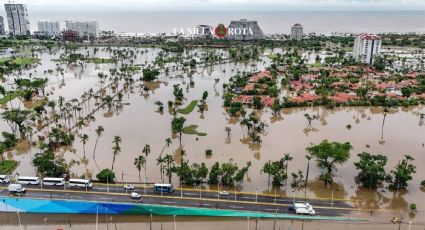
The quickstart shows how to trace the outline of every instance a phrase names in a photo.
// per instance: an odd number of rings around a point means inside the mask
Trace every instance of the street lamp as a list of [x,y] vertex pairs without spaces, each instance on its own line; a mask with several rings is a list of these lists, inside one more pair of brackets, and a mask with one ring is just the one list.
[[256,198],[255,196],[256,200],[256,204],[258,201],[258,194],[259,188],[257,185],[256,190]]
[[308,162],[307,165],[306,177],[305,184],[305,200],[307,197],[307,187],[309,172],[309,163],[312,158],[312,156],[307,155],[305,156]]
[[292,190],[293,194],[293,203],[295,203],[295,189]]

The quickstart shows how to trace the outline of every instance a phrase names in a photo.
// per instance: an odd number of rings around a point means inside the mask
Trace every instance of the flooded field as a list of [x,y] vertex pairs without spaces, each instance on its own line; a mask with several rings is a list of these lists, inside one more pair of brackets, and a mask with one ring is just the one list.
[[[159,83],[149,85],[150,90],[146,92],[135,86],[125,91],[121,107],[112,111],[102,110],[96,112],[92,121],[77,132],[90,136],[84,147],[87,159],[83,161],[83,145],[77,136],[72,149],[63,149],[56,154],[62,154],[67,161],[74,160],[81,162],[72,167],[71,171],[75,176],[90,175],[94,178],[101,169],[110,167],[112,163],[112,137],[119,135],[122,139],[122,151],[116,158],[114,168],[118,181],[139,182],[138,171],[133,163],[135,158],[141,154],[145,144],[151,145],[151,153],[147,159],[147,177],[149,182],[161,182],[161,174],[156,160],[165,146],[165,139],[173,137],[173,142],[163,153],[175,154],[176,162],[180,162],[180,155],[175,153],[179,147],[178,138],[172,136],[170,124],[173,116],[165,106],[164,112],[158,112],[155,102],[160,101],[166,105],[168,100],[173,100],[173,84],[182,84],[186,100],[183,107],[193,100],[201,98],[203,92],[207,91],[209,95],[206,101],[208,109],[202,114],[196,110],[185,116],[187,125],[198,125],[198,131],[208,134],[205,136],[183,135],[182,142],[183,148],[186,152],[185,159],[193,163],[205,162],[209,168],[215,162],[227,162],[231,160],[241,166],[249,162],[253,163],[248,173],[248,179],[238,190],[255,192],[257,188],[261,192],[274,192],[276,188],[268,187],[268,176],[260,171],[266,162],[280,159],[287,152],[294,158],[289,164],[289,173],[300,170],[305,171],[307,166],[306,147],[320,142],[325,139],[341,142],[350,142],[353,147],[349,161],[338,168],[335,180],[336,184],[331,188],[324,187],[323,183],[316,179],[320,170],[312,163],[310,169],[308,196],[359,200],[353,202],[358,208],[373,208],[396,209],[407,208],[410,203],[417,203],[419,212],[415,217],[425,217],[424,208],[421,203],[424,193],[420,188],[420,182],[425,179],[425,125],[420,124],[419,113],[425,111],[424,107],[392,108],[385,119],[380,107],[357,107],[328,109],[320,107],[283,109],[280,115],[274,115],[270,109],[256,111],[267,125],[261,146],[255,146],[248,140],[246,129],[239,124],[238,118],[230,118],[223,107],[223,83],[228,83],[230,77],[241,71],[249,72],[262,70],[269,65],[267,57],[262,57],[262,61],[246,64],[220,64],[209,67],[198,67],[192,74],[194,86],[190,86],[187,74],[179,70],[160,74]],[[98,77],[99,72],[108,73],[110,69],[119,67],[122,63],[114,64],[91,64],[75,65],[57,64],[51,60],[59,57],[61,50],[55,54],[39,53],[40,65],[35,69],[25,71],[23,75],[31,73],[35,76],[49,78],[49,85],[46,90],[52,99],[57,99],[62,96],[68,99],[77,98],[92,88],[96,90],[101,87]],[[354,179],[357,172],[353,163],[358,160],[357,154],[364,151],[388,156],[387,172],[391,170],[405,154],[412,155],[417,171],[407,190],[399,193],[393,193],[384,188],[373,191],[358,188]],[[22,175],[35,175],[35,170],[30,161],[38,150],[23,143],[21,147],[6,156],[20,161],[16,172]],[[138,54],[134,64],[144,64],[152,62],[160,50],[154,49],[137,49],[146,52]],[[277,193],[289,196],[303,196],[305,191],[292,191],[289,185],[277,188]],[[96,159],[92,157],[97,136],[95,130],[99,126],[103,126],[105,131],[99,139],[96,151]],[[321,118],[313,122],[310,128],[303,114],[318,114]],[[241,221],[227,223],[219,222],[227,230],[245,224]],[[102,49],[96,53],[97,57],[109,57],[109,52]],[[10,129],[4,121],[0,121],[1,131]],[[196,222],[193,222],[183,229],[196,229]],[[228,125],[231,129],[231,134],[228,139],[225,129]],[[87,50],[81,47],[79,52],[93,52],[92,47]],[[212,150],[212,156],[207,157],[205,152],[208,148]],[[59,67],[64,69],[64,76],[55,70]],[[178,186],[178,178],[173,176],[173,185]],[[14,107],[21,103],[17,100],[11,101]],[[305,229],[316,229],[310,224],[306,224]],[[281,229],[286,229],[288,225],[283,224]],[[45,73],[50,69],[54,73]],[[266,225],[274,224],[269,221]]]

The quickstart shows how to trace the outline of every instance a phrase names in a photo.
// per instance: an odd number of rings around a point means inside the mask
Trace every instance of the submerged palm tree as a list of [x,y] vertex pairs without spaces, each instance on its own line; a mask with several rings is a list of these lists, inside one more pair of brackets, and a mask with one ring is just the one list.
[[83,145],[83,148],[84,158],[86,158],[86,155],[85,146],[89,138],[90,137],[86,134],[84,134],[80,136],[81,141]]
[[115,161],[116,157],[121,151],[120,143],[122,142],[121,137],[119,136],[114,136],[113,142],[114,146],[112,147],[113,151],[113,158],[111,170],[113,171]]
[[145,167],[146,160],[145,159],[143,156],[144,155],[139,155],[136,159],[135,157],[134,164],[138,171],[139,181],[141,184],[141,168],[144,167]]
[[97,136],[93,152],[93,158],[95,158],[96,149],[97,147],[98,141],[100,137],[104,131],[104,130],[103,126],[98,126],[95,131]]
[[[147,161],[147,158],[151,151],[150,149],[150,145],[146,144],[143,149],[142,151],[145,155],[145,161]],[[144,169],[145,173],[145,182],[146,180],[147,172],[146,172],[147,170],[145,165]]]

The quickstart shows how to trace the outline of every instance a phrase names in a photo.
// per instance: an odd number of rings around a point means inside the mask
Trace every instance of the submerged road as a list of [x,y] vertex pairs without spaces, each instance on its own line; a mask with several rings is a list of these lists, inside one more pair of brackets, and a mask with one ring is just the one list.
[[[133,190],[126,191],[122,185],[115,184],[108,186],[101,184],[96,184],[91,189],[57,186],[23,185],[28,191],[20,196],[24,197],[33,198],[75,200],[97,201],[102,202],[132,203],[142,202],[146,204],[172,205],[176,206],[195,207],[212,208],[276,213],[290,213],[288,206],[294,202],[302,202],[307,201],[314,207],[317,215],[326,216],[340,216],[347,215],[352,211],[356,210],[343,200],[335,200],[307,198],[276,196],[272,195],[238,192],[228,192],[228,195],[219,195],[218,191],[212,190],[182,189],[175,189],[174,193],[170,194],[164,193],[154,193],[151,186],[144,187],[139,185]],[[9,192],[6,185],[0,186],[0,196],[12,196]],[[135,200],[130,197],[131,192],[136,192],[142,195],[143,199],[142,201]],[[19,196],[17,193],[12,195]]]

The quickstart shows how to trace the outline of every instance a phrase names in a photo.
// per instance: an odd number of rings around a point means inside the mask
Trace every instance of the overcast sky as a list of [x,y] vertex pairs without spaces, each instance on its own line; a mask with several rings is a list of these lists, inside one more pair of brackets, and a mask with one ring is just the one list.
[[395,10],[425,10],[425,0],[15,0],[14,3],[23,3],[27,4],[29,8],[34,10],[49,9],[56,9],[71,10],[75,9],[100,10],[176,10],[182,11],[185,10],[189,11],[194,10],[229,11],[253,10],[278,11],[301,10]]

